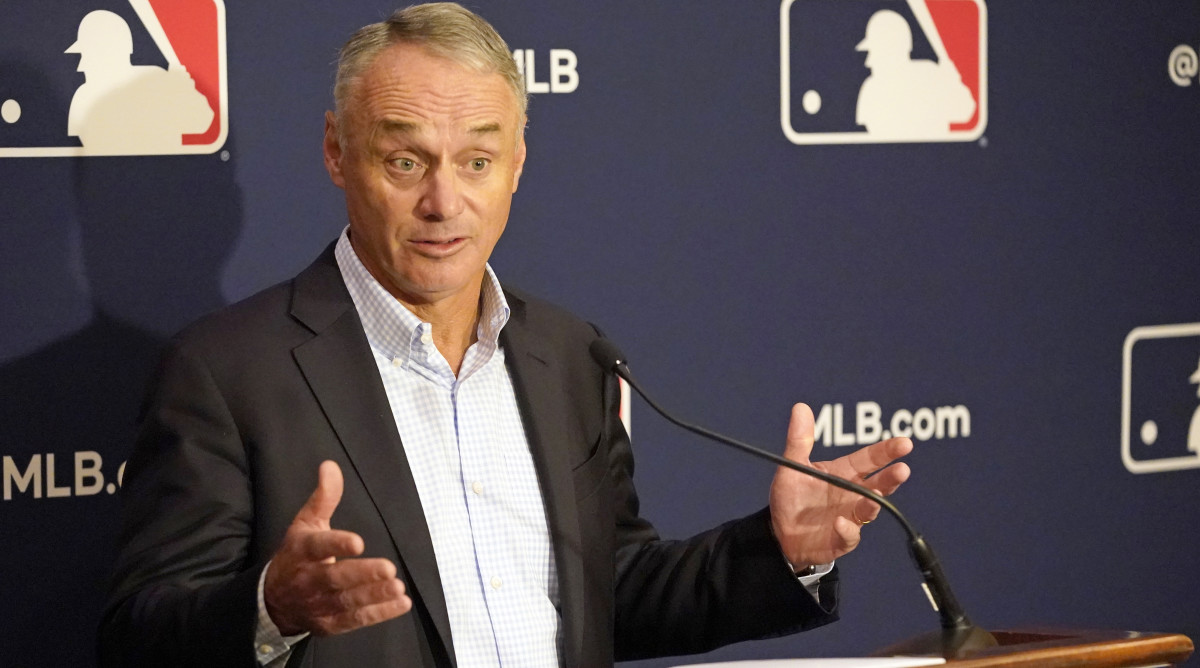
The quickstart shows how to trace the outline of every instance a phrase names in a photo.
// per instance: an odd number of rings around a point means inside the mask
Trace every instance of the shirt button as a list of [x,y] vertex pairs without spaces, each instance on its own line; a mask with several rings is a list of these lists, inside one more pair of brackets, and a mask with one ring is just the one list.
[[391,360],[391,364],[396,367],[402,366],[403,362],[400,357],[397,356]]
[[271,645],[265,644],[261,644],[258,649],[259,653],[263,654],[267,654],[271,653],[272,649]]
[[490,583],[493,589],[499,590],[502,585],[502,580],[498,577],[491,577]]
[[430,344],[432,341],[432,333],[428,332],[423,333],[421,337],[421,341],[426,344]]
[[483,486],[481,482],[476,481],[471,484],[471,488],[473,492],[477,495],[482,495],[483,490]]

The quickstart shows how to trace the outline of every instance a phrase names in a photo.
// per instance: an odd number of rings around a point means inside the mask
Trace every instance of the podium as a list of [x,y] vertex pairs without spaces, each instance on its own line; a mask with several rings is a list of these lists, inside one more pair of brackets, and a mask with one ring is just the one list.
[[[951,656],[945,656],[946,665],[962,668],[1073,666],[1107,668],[1126,668],[1179,665],[1190,656],[1194,648],[1192,640],[1181,634],[1116,631],[1039,629],[992,630],[997,646],[963,650]],[[912,642],[901,642],[880,650],[875,656],[914,655],[904,650]]]
[[1038,628],[992,631],[996,644],[988,647],[960,650],[949,656],[911,651],[915,646],[929,647],[930,636],[921,636],[889,646],[875,653],[872,658],[758,660],[686,665],[676,668],[851,668],[858,668],[889,665],[922,666],[948,666],[952,668],[1045,668],[1064,667],[1087,668],[1143,668],[1180,665],[1193,653],[1193,641],[1183,634],[1114,631],[1046,629]]

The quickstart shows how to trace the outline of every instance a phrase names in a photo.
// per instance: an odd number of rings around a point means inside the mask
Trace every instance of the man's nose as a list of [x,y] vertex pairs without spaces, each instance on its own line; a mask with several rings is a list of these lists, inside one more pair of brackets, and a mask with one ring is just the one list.
[[459,179],[454,166],[449,164],[445,164],[426,174],[426,189],[418,205],[418,215],[424,220],[432,223],[454,218],[464,210],[464,203],[461,195]]

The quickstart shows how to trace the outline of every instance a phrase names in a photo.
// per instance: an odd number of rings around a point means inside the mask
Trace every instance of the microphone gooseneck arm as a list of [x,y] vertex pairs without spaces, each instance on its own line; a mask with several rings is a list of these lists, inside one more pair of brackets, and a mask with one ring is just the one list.
[[973,637],[978,630],[971,623],[955,597],[931,547],[896,507],[884,497],[870,489],[723,435],[701,426],[679,419],[664,409],[650,397],[633,376],[620,350],[609,339],[597,338],[589,348],[593,357],[602,368],[613,372],[623,379],[658,413],[670,422],[684,429],[740,450],[754,456],[811,476],[837,487],[865,497],[875,502],[897,519],[909,537],[909,548],[923,579],[923,586],[932,606],[939,615],[943,632],[941,647],[960,643],[952,638],[969,635]]

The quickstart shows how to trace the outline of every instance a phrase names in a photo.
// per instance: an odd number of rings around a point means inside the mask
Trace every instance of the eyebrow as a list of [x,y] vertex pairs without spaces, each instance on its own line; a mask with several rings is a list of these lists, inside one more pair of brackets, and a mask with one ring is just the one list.
[[[377,127],[377,131],[385,133],[406,134],[414,133],[419,127],[416,123],[406,121],[390,120],[383,120]],[[468,129],[468,132],[473,135],[482,135],[494,133],[499,133],[502,129],[500,124],[496,122],[489,122]]]
[[470,128],[469,133],[473,135],[480,135],[492,133],[499,133],[501,130],[500,123],[492,122]]
[[386,120],[382,120],[376,127],[376,133],[401,134],[412,134],[417,128],[417,124],[408,121]]
[[[384,136],[401,135],[411,136],[417,134],[420,127],[418,123],[391,119],[383,119],[372,129],[369,141],[373,144],[377,139]],[[486,122],[468,129],[468,133],[475,137],[495,136],[502,132],[501,123],[494,122]]]

